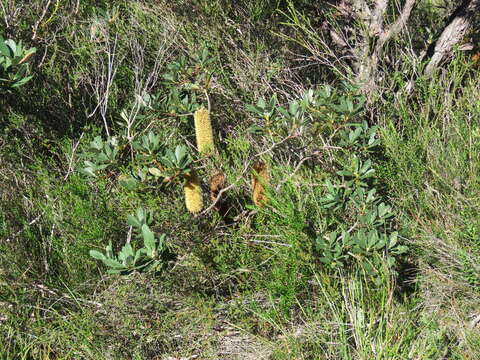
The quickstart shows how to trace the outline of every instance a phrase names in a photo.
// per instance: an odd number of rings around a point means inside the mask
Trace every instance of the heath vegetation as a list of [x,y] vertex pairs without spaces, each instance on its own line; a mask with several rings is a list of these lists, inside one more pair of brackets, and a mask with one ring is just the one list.
[[94,0],[0,0],[0,344],[0,359],[279,359],[384,360],[480,359],[480,99],[479,55],[480,1],[408,0],[239,0]]

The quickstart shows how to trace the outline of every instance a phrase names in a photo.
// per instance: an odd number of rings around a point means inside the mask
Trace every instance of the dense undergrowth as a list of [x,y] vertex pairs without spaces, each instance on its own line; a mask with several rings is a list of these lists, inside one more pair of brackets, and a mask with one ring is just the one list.
[[[479,304],[480,292],[480,109],[478,67],[462,52],[430,79],[418,75],[423,64],[411,62],[406,52],[399,52],[400,61],[386,70],[377,90],[364,94],[349,74],[316,61],[313,55],[320,39],[307,31],[332,16],[332,8],[313,1],[137,1],[25,2],[12,1],[2,7],[0,34],[37,50],[27,58],[32,78],[14,88],[10,79],[0,90],[0,359],[477,359],[480,355]],[[427,1],[418,6],[408,29],[413,53],[425,29],[437,30],[443,10]],[[199,135],[202,122],[211,122],[213,144],[207,130]],[[413,90],[405,90],[409,78],[416,78]],[[391,52],[405,44],[395,40]]]

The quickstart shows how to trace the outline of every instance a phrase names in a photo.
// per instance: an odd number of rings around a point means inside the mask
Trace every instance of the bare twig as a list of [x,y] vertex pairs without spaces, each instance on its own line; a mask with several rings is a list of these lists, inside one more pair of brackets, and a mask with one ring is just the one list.
[[116,35],[112,44],[109,38],[108,30],[105,26],[102,31],[106,42],[106,48],[107,62],[100,56],[98,66],[97,64],[95,82],[92,86],[97,100],[97,105],[93,111],[87,117],[93,116],[98,110],[102,118],[107,136],[110,136],[110,132],[108,127],[106,114],[108,109],[108,103],[110,94],[110,90],[117,72],[119,66],[123,59],[118,60],[116,52],[118,41],[118,35]]
[[250,242],[262,244],[268,244],[281,246],[288,247],[292,247],[292,245],[290,244],[276,242],[272,241],[258,240],[253,240],[249,239],[248,241]]
[[70,174],[73,170],[73,166],[72,166],[75,153],[76,150],[84,134],[84,132],[83,131],[77,142],[73,145],[72,149],[72,153],[70,158],[68,167],[67,172],[64,178],[65,182],[67,180]]
[[288,140],[296,137],[300,135],[299,133],[295,133],[285,137],[285,138],[278,142],[273,144],[270,148],[257,154],[253,156],[252,160],[246,162],[244,168],[240,174],[233,183],[219,191],[217,196],[210,206],[201,212],[200,215],[204,215],[214,208],[225,192],[235,187],[240,180],[243,179],[246,173],[251,166],[253,160],[271,151],[278,146]]
[[63,298],[73,300],[76,302],[81,302],[89,304],[94,305],[97,307],[102,307],[103,305],[101,303],[84,299],[73,297],[67,294],[61,294],[54,290],[48,287],[43,284],[37,283],[38,284],[33,284],[33,288],[37,289],[37,291],[41,292],[43,296],[46,293],[53,296],[58,296],[60,297],[56,302],[60,301]]
[[[294,176],[296,172],[300,169],[301,165],[306,161],[312,159],[312,156],[307,156],[300,160],[299,162],[291,174],[278,184],[277,185],[275,189],[275,191],[277,191],[278,192],[283,184],[284,184]],[[315,152],[315,153],[311,155],[315,155],[319,152]]]
[[142,107],[150,105],[145,103],[144,98],[145,95],[150,93],[152,89],[156,84],[163,64],[166,60],[168,56],[168,50],[174,40],[165,38],[161,44],[157,51],[153,68],[149,71],[146,70],[145,61],[145,53],[144,48],[137,40],[133,40],[130,46],[134,61],[135,86],[134,93],[134,102],[130,110],[124,119],[126,122],[126,137],[130,145],[136,136],[132,131],[136,124],[136,120]]
[[8,28],[9,28],[9,25],[7,11],[3,3],[4,2],[0,2],[0,7],[1,7],[4,19],[5,27]]
[[51,2],[51,0],[48,0],[43,8],[42,14],[40,16],[38,20],[32,27],[32,31],[33,35],[32,36],[32,40],[36,40],[35,39],[37,35],[38,28],[41,23],[45,17],[48,10],[50,6]]
[[34,224],[43,216],[44,212],[43,212],[36,217],[36,218],[31,221],[20,230],[6,239],[6,242],[8,242],[12,240],[18,236],[30,226]]
[[5,24],[5,28],[8,29],[8,28],[16,26],[17,22],[17,18],[21,12],[24,8],[24,5],[16,3],[15,1],[9,0],[10,1],[5,1],[5,5],[3,0],[2,2],[1,0],[0,4],[3,15],[3,19]]

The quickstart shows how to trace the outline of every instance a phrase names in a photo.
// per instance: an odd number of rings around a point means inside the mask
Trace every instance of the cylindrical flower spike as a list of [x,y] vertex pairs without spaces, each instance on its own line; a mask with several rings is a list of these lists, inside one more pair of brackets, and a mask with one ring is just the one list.
[[186,206],[188,211],[194,214],[199,213],[203,208],[203,203],[202,192],[199,179],[193,171],[188,175],[186,175],[186,181],[184,185],[185,200]]
[[257,161],[253,166],[254,171],[252,175],[253,201],[257,207],[262,207],[267,203],[267,198],[265,194],[265,189],[264,185],[268,184],[269,177],[268,174],[268,166],[265,162],[261,161]]
[[195,129],[196,133],[197,147],[200,154],[208,153],[214,150],[213,133],[211,124],[209,111],[203,107],[195,111],[194,115]]

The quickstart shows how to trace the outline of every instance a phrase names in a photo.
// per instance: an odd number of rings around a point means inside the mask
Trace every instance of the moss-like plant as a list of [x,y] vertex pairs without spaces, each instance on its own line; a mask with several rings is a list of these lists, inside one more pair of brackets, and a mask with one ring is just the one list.
[[209,111],[203,107],[194,112],[194,117],[196,136],[198,150],[200,154],[203,154],[211,152],[214,150],[213,134],[210,117]]
[[199,213],[203,208],[203,200],[201,187],[200,182],[194,171],[184,176],[186,181],[184,185],[185,198],[186,206],[188,211],[194,214]]

